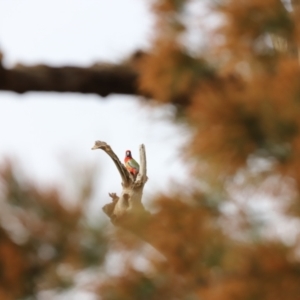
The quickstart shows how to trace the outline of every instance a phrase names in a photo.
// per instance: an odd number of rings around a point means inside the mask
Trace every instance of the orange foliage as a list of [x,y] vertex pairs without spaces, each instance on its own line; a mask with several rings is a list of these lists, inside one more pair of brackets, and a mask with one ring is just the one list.
[[[212,173],[217,177],[235,174],[240,168],[245,167],[250,156],[274,157],[278,162],[277,168],[286,176],[291,176],[300,184],[299,160],[297,154],[299,150],[299,99],[300,95],[298,47],[297,43],[299,27],[295,17],[298,13],[298,7],[294,6],[294,11],[287,10],[280,0],[257,1],[247,0],[244,1],[226,1],[212,7],[212,11],[224,20],[214,34],[222,39],[221,43],[211,45],[211,50],[216,56],[201,54],[191,56],[180,42],[185,29],[175,31],[173,19],[180,21],[185,14],[185,9],[192,1],[178,1],[176,5],[172,5],[173,1],[155,1],[154,10],[157,14],[157,26],[160,26],[153,45],[152,54],[146,57],[141,67],[141,89],[154,96],[158,102],[175,104],[178,108],[178,115],[183,116],[192,127],[193,138],[187,148],[189,156],[201,158],[198,165],[203,168],[203,159]],[[164,8],[167,2],[169,9]],[[280,40],[281,48],[277,45]]]
[[226,16],[226,24],[220,28],[219,33],[225,37],[224,47],[222,47],[222,50],[233,49],[230,53],[232,60],[245,59],[249,62],[252,62],[259,57],[272,56],[272,51],[271,46],[267,47],[270,33],[285,37],[284,38],[289,43],[293,42],[295,37],[294,34],[295,27],[292,18],[280,0],[268,0],[264,1],[254,0],[247,0],[245,1],[229,1],[225,4],[218,6],[219,12]]
[[27,292],[28,287],[22,283],[26,280],[26,276],[30,271],[28,264],[19,246],[11,241],[5,232],[2,229],[0,235],[1,236],[0,245],[0,263],[1,267],[0,286],[0,293],[1,299],[15,299],[21,296],[22,294]]
[[155,218],[156,222],[151,224],[148,229],[152,235],[156,248],[164,255],[163,259],[155,253],[149,254],[140,248],[139,252],[141,256],[145,255],[151,263],[151,267],[145,271],[138,271],[129,265],[119,276],[113,276],[99,284],[98,291],[104,299],[182,299],[262,299],[299,299],[300,285],[299,287],[300,263],[295,255],[293,247],[289,247],[278,241],[274,242],[266,240],[261,242],[243,241],[234,239],[223,232],[220,220],[222,213],[210,201],[203,196],[195,194],[194,203],[186,203],[186,199],[177,200],[165,197],[156,200],[155,204],[158,211]]
[[[157,17],[157,30],[151,54],[145,58],[141,70],[140,86],[155,98],[159,103],[175,103],[180,121],[184,120],[190,126],[192,137],[187,145],[183,145],[186,160],[193,161],[194,173],[200,184],[205,182],[208,193],[205,197],[197,197],[198,206],[186,204],[196,197],[191,195],[184,201],[178,202],[178,196],[159,200],[158,222],[149,226],[161,250],[166,256],[170,264],[162,267],[155,263],[157,273],[177,275],[181,280],[177,285],[186,291],[185,297],[191,296],[201,299],[299,299],[299,244],[297,240],[287,247],[280,238],[273,240],[262,234],[259,244],[245,233],[255,229],[255,222],[247,220],[240,226],[231,227],[235,220],[226,219],[224,229],[221,224],[222,207],[234,202],[226,186],[234,184],[241,171],[257,167],[249,162],[254,157],[269,163],[268,172],[262,173],[255,184],[258,190],[269,177],[281,176],[283,186],[287,180],[291,183],[285,195],[288,202],[289,211],[280,211],[288,219],[291,214],[299,218],[300,193],[300,121],[299,4],[293,0],[288,9],[283,1],[277,0],[258,1],[246,0],[241,1],[219,1],[216,5],[209,3],[212,12],[220,17],[220,26],[212,31],[212,43],[207,41],[210,53],[200,50],[192,55],[182,43],[182,37],[188,32],[185,21],[190,1],[160,1],[154,1],[154,11]],[[217,214],[211,214],[198,203],[215,203],[220,210]],[[269,185],[265,195],[277,201],[283,201],[274,193],[279,186]],[[245,220],[249,212],[244,207],[238,217]],[[171,299],[181,298],[182,294],[174,292]],[[209,253],[216,258],[213,265],[209,263],[210,257]],[[228,233],[228,228],[235,228],[236,232]],[[243,190],[234,190],[243,195]],[[247,176],[243,180],[247,187]]]
[[255,77],[237,83],[235,79],[230,78],[216,82],[200,83],[198,91],[194,95],[192,102],[187,111],[187,115],[195,128],[195,133],[191,151],[193,155],[198,155],[210,160],[212,165],[218,166],[218,172],[226,172],[233,173],[246,164],[248,156],[257,154],[264,150],[264,155],[275,157],[280,164],[279,168],[285,167],[298,179],[297,174],[293,170],[298,161],[299,142],[299,134],[300,124],[298,116],[300,111],[299,100],[300,84],[296,81],[300,74],[298,60],[284,60],[280,62],[272,73],[262,74],[260,73]]
[[101,227],[95,228],[89,225],[85,215],[85,206],[79,202],[71,208],[67,208],[61,195],[56,190],[41,190],[28,183],[20,182],[20,174],[16,175],[10,165],[4,165],[1,170],[0,179],[1,186],[0,211],[1,226],[0,231],[0,264],[1,268],[0,281],[0,300],[19,299],[31,296],[36,296],[41,290],[54,288],[59,289],[69,288],[74,284],[75,274],[89,267],[93,267],[103,261],[106,249],[105,238],[101,231]]

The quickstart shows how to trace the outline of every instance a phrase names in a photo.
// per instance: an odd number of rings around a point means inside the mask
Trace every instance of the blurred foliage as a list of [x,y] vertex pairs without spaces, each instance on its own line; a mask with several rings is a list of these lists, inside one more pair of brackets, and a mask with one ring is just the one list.
[[[176,122],[185,122],[189,127],[191,139],[182,146],[183,159],[191,165],[191,185],[181,187],[183,193],[160,196],[153,202],[157,211],[157,221],[149,227],[156,245],[167,261],[161,261],[154,255],[144,254],[152,263],[148,271],[139,273],[128,268],[129,273],[111,280],[100,289],[106,299],[127,299],[146,282],[155,292],[134,297],[134,299],[160,299],[299,299],[299,270],[300,144],[300,68],[299,64],[300,18],[299,1],[268,0],[264,1],[247,0],[239,1],[188,1],[158,0],[153,2],[153,11],[157,21],[151,50],[140,66],[140,88],[153,96],[157,103],[175,105],[177,112]],[[210,27],[209,38],[201,42],[206,45],[195,49],[195,45],[189,45]],[[215,23],[208,24],[215,15]],[[200,12],[205,8],[207,16]],[[166,296],[165,289],[170,293]]]
[[35,296],[41,291],[49,289],[63,290],[72,287],[75,283],[75,275],[81,271],[93,268],[99,268],[103,262],[107,248],[106,238],[101,225],[96,226],[90,222],[86,213],[86,202],[89,198],[91,190],[86,188],[84,202],[74,198],[71,206],[55,189],[39,189],[35,186],[23,180],[21,175],[7,163],[2,165],[0,177],[1,190],[0,199],[0,267],[0,298],[4,300],[9,299],[30,299]]
[[[299,1],[259,0],[223,1],[153,0],[152,7],[157,20],[150,51],[139,65],[141,89],[153,97],[160,105],[171,104],[177,108],[176,122],[186,122],[191,139],[182,146],[184,159],[191,164],[191,184],[183,184],[168,195],[158,195],[152,202],[155,218],[145,228],[157,250],[147,247],[144,243],[122,229],[105,235],[102,226],[94,227],[89,224],[85,211],[91,188],[86,186],[75,206],[68,207],[59,192],[52,190],[42,190],[19,179],[18,174],[8,165],[1,167],[0,248],[0,299],[23,299],[36,296],[42,290],[73,287],[76,274],[87,269],[97,269],[103,276],[97,276],[90,288],[100,299],[109,300],[153,299],[258,300],[300,299],[300,260],[299,256],[300,192],[300,78],[299,58],[300,26]],[[217,16],[216,25],[211,24],[210,39],[203,41],[207,46],[192,51],[184,42],[190,32],[201,36],[202,27],[190,28],[191,10],[197,19],[199,6],[194,3],[206,6],[207,14]],[[122,253],[122,263],[115,262],[111,269],[100,268],[112,253]]]

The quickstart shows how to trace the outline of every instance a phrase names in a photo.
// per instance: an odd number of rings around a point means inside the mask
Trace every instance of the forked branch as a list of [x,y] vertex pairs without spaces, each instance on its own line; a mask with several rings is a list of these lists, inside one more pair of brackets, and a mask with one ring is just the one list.
[[114,193],[109,194],[113,201],[113,202],[108,204],[103,207],[103,211],[108,215],[114,224],[117,224],[121,219],[124,220],[124,218],[129,217],[132,219],[136,218],[138,215],[145,214],[145,210],[142,204],[142,200],[143,188],[147,180],[146,155],[145,146],[143,145],[140,146],[140,172],[136,178],[129,173],[124,165],[122,164],[117,156],[108,144],[102,141],[96,141],[94,147],[93,145],[92,150],[101,149],[107,153],[111,157],[121,176],[122,180],[122,192],[120,198]]
[[143,188],[147,180],[147,166],[145,145],[141,144],[139,149],[140,157],[140,171],[136,178],[135,178],[128,172],[126,168],[120,161],[109,145],[102,141],[96,141],[92,149],[101,149],[109,155],[113,160],[122,178],[122,191],[119,198],[116,193],[109,193],[111,200],[111,202],[107,204],[102,208],[104,212],[110,219],[113,224],[130,232],[151,245],[164,255],[165,252],[163,247],[161,247],[160,240],[156,238],[157,233],[152,231],[153,225],[160,221],[155,214],[150,214],[144,207],[142,203]]

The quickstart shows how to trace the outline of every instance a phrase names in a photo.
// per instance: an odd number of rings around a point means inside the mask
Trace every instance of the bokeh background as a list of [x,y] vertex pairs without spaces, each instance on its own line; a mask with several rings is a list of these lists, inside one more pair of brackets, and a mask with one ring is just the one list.
[[[0,100],[0,300],[52,299],[155,300],[161,299],[204,300],[298,300],[300,293],[300,156],[300,66],[300,2],[296,0],[246,0],[242,1],[170,0],[110,0],[60,1],[0,0],[0,47],[3,66],[0,70],[1,88],[10,68],[41,64],[60,66],[72,65],[87,68],[96,63],[114,63],[130,69],[138,78],[135,93],[148,97],[112,95],[104,98],[93,94],[28,92],[22,95],[1,91]],[[125,219],[112,217],[113,225],[100,208],[109,201],[108,192],[121,192],[119,175],[109,157],[102,151],[90,151],[96,139],[108,142],[121,159],[128,148],[138,160],[138,147],[142,143],[146,144],[149,180],[145,187],[143,199],[147,212],[127,211]],[[138,57],[132,54],[141,49]]]

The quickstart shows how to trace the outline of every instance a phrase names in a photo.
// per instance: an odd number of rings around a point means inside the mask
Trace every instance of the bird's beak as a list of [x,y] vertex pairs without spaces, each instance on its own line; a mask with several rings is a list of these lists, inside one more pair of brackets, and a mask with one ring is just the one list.
[[99,148],[97,147],[99,146],[95,145],[91,148],[91,150],[95,150]]

